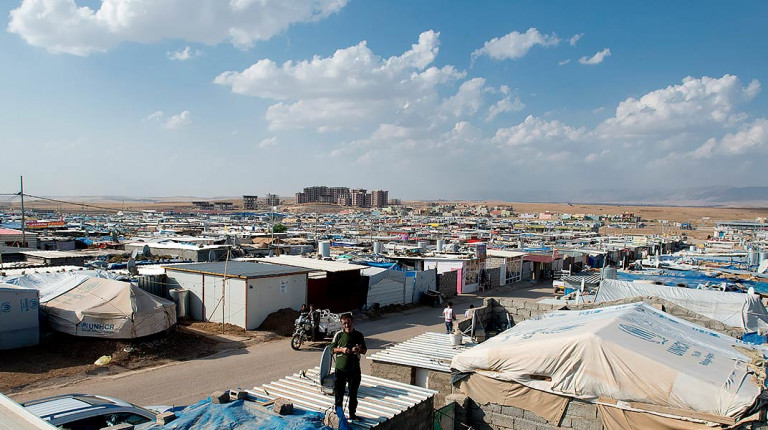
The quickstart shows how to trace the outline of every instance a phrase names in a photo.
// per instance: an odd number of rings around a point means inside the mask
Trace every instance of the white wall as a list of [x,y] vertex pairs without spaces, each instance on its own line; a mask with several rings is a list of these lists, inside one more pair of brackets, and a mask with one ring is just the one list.
[[307,274],[297,274],[277,277],[261,278],[249,280],[248,291],[247,329],[252,330],[258,328],[269,314],[284,308],[289,308],[297,310],[306,302],[307,284]]
[[168,280],[169,288],[183,288],[189,290],[189,315],[193,320],[204,321],[203,314],[203,274],[166,270]]

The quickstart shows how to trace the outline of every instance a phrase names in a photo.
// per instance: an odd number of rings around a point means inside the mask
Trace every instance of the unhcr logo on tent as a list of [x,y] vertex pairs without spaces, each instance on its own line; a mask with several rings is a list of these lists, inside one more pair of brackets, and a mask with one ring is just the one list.
[[94,323],[80,323],[79,327],[82,332],[107,333],[113,333],[115,328],[114,324]]

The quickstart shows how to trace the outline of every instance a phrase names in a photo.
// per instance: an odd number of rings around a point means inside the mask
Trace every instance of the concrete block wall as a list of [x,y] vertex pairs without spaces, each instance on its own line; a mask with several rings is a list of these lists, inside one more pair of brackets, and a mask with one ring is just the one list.
[[446,297],[453,297],[457,295],[457,271],[448,271],[437,275],[437,285],[439,292],[443,294]]
[[379,362],[374,360],[371,365],[371,375],[373,376],[391,380],[407,384],[413,384],[413,368],[409,366]]
[[[371,365],[371,375],[373,376],[413,385],[415,382],[415,368],[409,366],[373,361]],[[450,384],[451,373],[427,370],[427,388],[438,391],[434,399],[434,405],[439,408],[446,404],[446,396],[461,392]]]
[[479,404],[468,398],[465,409],[457,408],[459,412],[463,411],[465,416],[457,416],[457,420],[464,419],[465,424],[475,429],[519,429],[552,430],[562,428],[581,430],[602,430],[602,425],[596,405],[576,400],[570,401],[562,418],[559,423],[551,423],[534,413],[527,410],[511,406],[503,406],[495,403]]
[[[575,310],[584,309],[591,309],[643,301],[652,305],[660,305],[665,312],[685,320],[715,331],[737,338],[744,332],[739,328],[727,326],[720,322],[696,313],[660,298],[652,297],[637,297],[608,302],[594,303],[588,303],[577,305],[557,305],[537,303],[533,300],[501,297],[503,298],[485,298],[483,306],[475,309],[477,320],[486,328],[491,321],[506,322],[506,314],[509,314],[511,320],[514,325],[527,319],[533,318],[554,310],[567,309]],[[464,330],[471,324],[471,320],[459,322],[459,329]]]
[[501,285],[500,280],[501,272],[500,274],[500,269],[501,268],[497,267],[496,268],[488,269],[486,271],[486,275],[488,278],[490,282],[490,288],[496,288],[500,286]]

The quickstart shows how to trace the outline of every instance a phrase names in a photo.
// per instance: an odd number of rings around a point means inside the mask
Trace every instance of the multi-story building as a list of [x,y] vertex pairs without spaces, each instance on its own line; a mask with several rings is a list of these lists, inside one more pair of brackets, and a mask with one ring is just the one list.
[[258,196],[254,195],[243,195],[243,209],[248,210],[255,210],[257,207],[257,202]]
[[377,208],[382,208],[388,204],[388,191],[382,190],[373,190],[371,193],[371,206]]
[[370,207],[370,194],[367,194],[367,189],[350,189],[351,199],[351,205],[358,207]]
[[305,187],[302,192],[295,193],[296,204],[311,203],[322,203],[335,204],[343,206],[370,207],[373,205],[380,208],[388,205],[388,191],[380,190],[376,190],[375,205],[374,204],[374,197],[364,189],[350,189],[346,187],[311,186],[313,187]]
[[266,197],[266,204],[269,206],[276,206],[280,205],[280,203],[279,196],[275,194],[267,194]]

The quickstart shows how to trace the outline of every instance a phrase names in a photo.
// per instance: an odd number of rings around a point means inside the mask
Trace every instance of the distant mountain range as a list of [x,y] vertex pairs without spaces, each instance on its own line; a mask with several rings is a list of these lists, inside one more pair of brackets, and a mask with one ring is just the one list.
[[572,199],[573,202],[584,203],[605,203],[651,205],[680,206],[710,206],[733,207],[768,207],[768,187],[746,187],[714,186],[672,190],[641,191],[635,190],[597,190],[582,193]]

